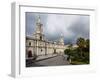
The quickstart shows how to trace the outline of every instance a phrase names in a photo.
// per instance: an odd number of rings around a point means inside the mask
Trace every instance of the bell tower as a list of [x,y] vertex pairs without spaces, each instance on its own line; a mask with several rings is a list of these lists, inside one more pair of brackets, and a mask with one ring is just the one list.
[[64,45],[64,38],[62,33],[59,40],[59,41],[61,45]]
[[36,25],[35,38],[39,40],[43,40],[44,39],[43,30],[43,24],[41,22],[40,16],[37,17]]

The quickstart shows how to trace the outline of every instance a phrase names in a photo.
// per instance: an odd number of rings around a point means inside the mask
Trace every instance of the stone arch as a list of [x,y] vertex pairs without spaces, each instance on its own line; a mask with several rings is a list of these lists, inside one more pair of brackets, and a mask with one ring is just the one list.
[[56,53],[56,49],[54,49],[54,55]]
[[28,58],[32,57],[32,51],[30,49],[28,52]]
[[40,40],[42,40],[42,36],[40,36]]

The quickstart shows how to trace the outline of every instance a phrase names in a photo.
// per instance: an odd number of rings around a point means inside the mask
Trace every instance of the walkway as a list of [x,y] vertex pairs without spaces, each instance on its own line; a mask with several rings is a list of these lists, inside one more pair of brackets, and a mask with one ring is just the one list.
[[46,59],[35,61],[37,62],[32,62],[26,65],[28,67],[34,67],[39,66],[37,67],[42,66],[53,66],[64,65],[68,65],[70,63],[62,58],[64,57],[60,55],[57,55]]

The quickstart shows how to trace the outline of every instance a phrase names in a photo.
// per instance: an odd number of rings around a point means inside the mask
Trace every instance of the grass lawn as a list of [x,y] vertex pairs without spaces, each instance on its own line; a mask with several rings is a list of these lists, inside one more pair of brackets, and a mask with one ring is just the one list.
[[71,64],[74,65],[78,65],[87,64],[89,63],[77,61],[72,61]]

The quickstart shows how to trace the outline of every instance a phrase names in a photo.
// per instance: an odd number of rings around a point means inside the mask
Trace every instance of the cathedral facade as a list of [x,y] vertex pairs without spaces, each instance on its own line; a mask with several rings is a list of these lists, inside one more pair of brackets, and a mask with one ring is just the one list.
[[33,56],[34,54],[38,56],[52,54],[60,54],[64,53],[64,39],[62,35],[61,34],[59,40],[55,41],[51,41],[47,40],[43,32],[43,23],[42,25],[41,21],[39,16],[36,22],[36,28],[33,34],[33,36],[26,36],[26,58],[29,58]]

